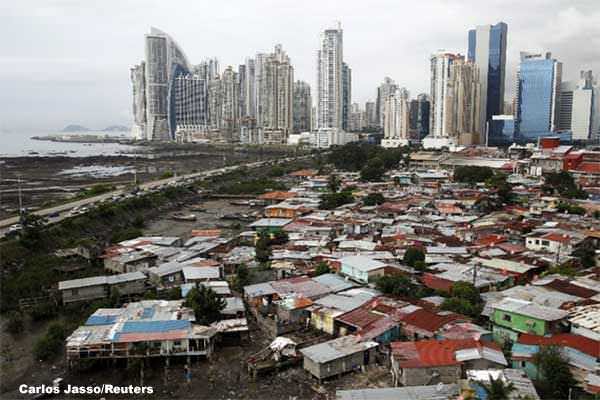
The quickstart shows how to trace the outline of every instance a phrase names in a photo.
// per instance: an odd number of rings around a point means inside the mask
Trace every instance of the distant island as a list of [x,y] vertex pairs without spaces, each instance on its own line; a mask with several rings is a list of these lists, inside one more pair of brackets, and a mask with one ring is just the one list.
[[118,125],[112,125],[100,130],[91,129],[81,125],[75,124],[69,124],[62,129],[60,133],[70,133],[93,132],[128,132],[129,130],[128,126]]
[[102,130],[104,132],[127,132],[131,129],[129,127],[121,125],[112,125],[107,127]]
[[86,132],[90,131],[90,129],[81,125],[71,124],[69,125],[68,125],[61,130],[61,132],[66,133],[82,132]]

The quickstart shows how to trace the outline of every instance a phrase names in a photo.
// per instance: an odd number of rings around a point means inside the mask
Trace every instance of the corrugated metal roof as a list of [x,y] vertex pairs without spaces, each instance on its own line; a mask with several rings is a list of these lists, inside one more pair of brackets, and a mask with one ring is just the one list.
[[439,384],[437,385],[400,387],[378,388],[372,388],[336,391],[336,399],[339,400],[429,400],[445,400],[459,396],[459,387],[455,384]]
[[304,356],[318,363],[326,363],[343,357],[370,349],[379,346],[376,342],[369,341],[365,342],[359,342],[357,337],[352,335],[347,335],[322,343],[305,348],[300,351]]

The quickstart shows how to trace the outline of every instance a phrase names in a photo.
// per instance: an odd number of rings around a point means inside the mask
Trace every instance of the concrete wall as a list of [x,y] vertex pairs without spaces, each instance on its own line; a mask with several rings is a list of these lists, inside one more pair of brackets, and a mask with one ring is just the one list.
[[440,382],[448,384],[449,383],[456,383],[461,375],[461,370],[460,365],[455,365],[451,366],[444,366],[428,368],[412,368],[398,369],[396,373],[399,378],[398,382],[405,386],[412,386],[436,384]]

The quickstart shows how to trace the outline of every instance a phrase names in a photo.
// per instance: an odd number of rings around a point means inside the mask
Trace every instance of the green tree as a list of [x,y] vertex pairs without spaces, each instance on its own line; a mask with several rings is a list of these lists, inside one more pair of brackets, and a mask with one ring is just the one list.
[[490,167],[468,166],[458,166],[454,171],[453,179],[457,182],[473,184],[485,181],[490,178],[494,175],[494,171]]
[[377,279],[376,285],[377,289],[386,294],[401,296],[413,296],[417,286],[413,284],[410,279],[403,275],[385,275]]
[[330,174],[329,178],[328,179],[328,188],[330,192],[337,193],[340,188],[341,183],[339,178],[334,174]]
[[240,264],[237,268],[236,272],[236,276],[234,277],[233,286],[236,291],[241,292],[245,286],[249,285],[250,281],[250,272],[246,264]]
[[482,301],[478,290],[474,287],[472,283],[463,281],[459,281],[453,284],[450,298],[446,298],[442,304],[441,308],[444,310],[451,311],[475,318],[479,317],[483,308]]
[[369,193],[363,200],[363,204],[366,206],[373,206],[382,204],[386,201],[385,200],[384,196],[380,193]]
[[481,385],[487,395],[487,400],[510,400],[510,394],[516,390],[515,386],[512,382],[506,383],[499,377],[495,380],[490,374],[490,383],[488,384],[485,383]]
[[569,198],[586,199],[588,194],[577,185],[571,173],[567,171],[561,171],[557,173],[552,172],[544,175],[545,184],[542,188],[545,193],[553,194],[557,194],[563,197]]
[[48,360],[54,357],[61,351],[66,334],[64,325],[58,322],[54,322],[49,325],[45,335],[39,338],[34,345],[34,355],[37,359],[44,360]]
[[502,203],[509,204],[513,202],[513,198],[512,185],[508,183],[506,174],[501,172],[496,172],[485,181],[487,187],[494,190]]
[[336,193],[328,193],[321,196],[321,200],[319,204],[319,209],[329,210],[334,209],[343,205],[348,204],[354,202],[354,198],[351,192],[346,190]]
[[383,162],[380,158],[373,158],[367,162],[366,166],[362,168],[360,172],[360,176],[361,180],[366,181],[381,181],[383,176],[385,172],[385,168]]
[[404,254],[403,259],[403,263],[409,266],[414,268],[417,262],[422,261],[420,262],[425,262],[425,254],[422,248],[416,246],[412,246],[407,248]]
[[14,335],[22,333],[24,328],[24,318],[22,313],[18,311],[11,311],[7,316],[6,325],[5,327],[6,331]]
[[331,272],[329,265],[325,262],[321,262],[316,266],[315,271],[315,276],[317,276],[329,273]]
[[261,232],[257,241],[255,245],[255,257],[257,261],[262,263],[267,262],[272,254],[271,250],[270,245],[271,240],[267,232]]
[[226,301],[215,293],[211,288],[201,285],[200,288],[194,288],[188,292],[184,305],[193,309],[197,323],[204,325],[208,325],[220,319],[220,313],[226,306]]
[[471,303],[467,300],[462,298],[456,297],[445,298],[441,306],[441,310],[450,311],[472,317],[477,317],[480,313],[475,305]]
[[550,398],[559,398],[563,399],[568,397],[569,389],[577,384],[570,370],[569,365],[567,360],[561,351],[560,347],[554,346],[543,346],[534,357],[534,362],[537,366],[540,374],[539,381],[543,393]]
[[482,302],[479,291],[471,282],[459,281],[454,283],[451,290],[452,297],[456,297],[464,299],[474,304],[479,304]]

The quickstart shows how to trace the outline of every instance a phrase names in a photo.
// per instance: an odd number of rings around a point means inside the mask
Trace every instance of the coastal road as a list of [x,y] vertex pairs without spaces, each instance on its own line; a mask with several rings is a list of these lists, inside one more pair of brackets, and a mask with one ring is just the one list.
[[[210,176],[224,174],[245,167],[256,168],[267,164],[274,163],[279,164],[289,162],[298,159],[306,158],[311,156],[301,156],[299,157],[291,157],[248,163],[225,167],[189,174],[148,182],[139,185],[140,190],[147,190],[156,189],[164,185],[175,184],[180,183],[188,179],[195,180],[206,178]],[[67,212],[77,208],[81,208],[118,196],[127,194],[131,191],[123,189],[119,189],[95,196],[62,204],[44,209],[36,210],[33,214],[43,217],[48,218],[49,223],[55,223],[67,218],[72,217]],[[9,226],[19,223],[19,216],[0,220],[0,239],[7,234]],[[58,214],[58,216],[53,218],[50,215]]]

